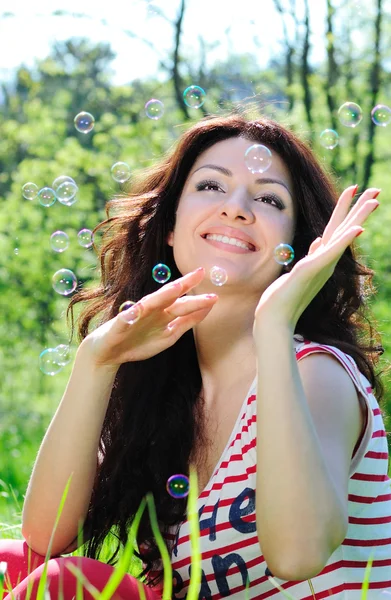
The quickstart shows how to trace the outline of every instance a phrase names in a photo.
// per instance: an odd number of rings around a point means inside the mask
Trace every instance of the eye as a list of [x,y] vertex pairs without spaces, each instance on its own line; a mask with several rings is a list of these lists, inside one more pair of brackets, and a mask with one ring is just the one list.
[[[273,194],[270,193],[265,195],[258,198],[255,198],[255,200],[260,201],[266,201],[274,206],[280,210],[282,210],[285,208],[279,197]],[[274,204],[271,203],[274,202]]]
[[211,180],[205,180],[196,184],[196,187],[197,191],[205,190],[209,191],[213,191],[219,189],[222,191],[224,191],[218,183],[218,182]]

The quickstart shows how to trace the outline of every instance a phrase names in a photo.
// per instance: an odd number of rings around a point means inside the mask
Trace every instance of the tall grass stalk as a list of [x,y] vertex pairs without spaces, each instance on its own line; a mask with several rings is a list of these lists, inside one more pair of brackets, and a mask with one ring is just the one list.
[[45,595],[47,576],[48,560],[49,562],[54,537],[62,512],[69,490],[70,484],[73,474],[72,472],[66,484],[60,503],[55,522],[51,535],[49,542],[48,548],[46,553],[44,567],[42,575],[39,584],[37,594],[37,600],[45,600]]
[[200,539],[200,532],[198,512],[197,508],[198,492],[198,480],[196,471],[193,466],[190,466],[189,479],[189,489],[187,513],[190,531],[191,557],[190,578],[187,596],[187,600],[198,600],[199,593],[201,582],[201,562]]
[[171,560],[165,543],[159,529],[155,507],[154,500],[152,494],[148,492],[147,497],[147,501],[151,525],[152,531],[155,536],[157,545],[161,555],[163,563],[164,574],[163,593],[162,600],[172,600],[172,569]]

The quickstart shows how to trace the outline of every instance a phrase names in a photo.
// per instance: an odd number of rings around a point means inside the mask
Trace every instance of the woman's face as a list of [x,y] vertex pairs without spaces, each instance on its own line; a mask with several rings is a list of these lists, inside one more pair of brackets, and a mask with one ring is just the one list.
[[[273,259],[274,248],[281,243],[291,244],[294,236],[296,219],[296,213],[289,170],[278,155],[272,151],[272,164],[264,173],[252,173],[245,164],[245,151],[255,143],[243,138],[235,137],[217,143],[200,155],[189,174],[179,200],[174,231],[169,234],[167,241],[173,248],[175,262],[182,276],[202,265],[206,269],[207,277],[211,267],[218,266],[224,269],[228,276],[225,288],[241,285],[248,292],[260,293],[281,274],[282,266]],[[206,239],[207,234],[223,234],[227,243]],[[234,245],[235,238],[245,242],[245,249]]]

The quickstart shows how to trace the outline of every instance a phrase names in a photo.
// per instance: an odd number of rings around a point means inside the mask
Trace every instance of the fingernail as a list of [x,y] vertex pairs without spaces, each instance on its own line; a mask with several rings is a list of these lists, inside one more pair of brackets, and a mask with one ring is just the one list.
[[378,189],[373,196],[373,199],[376,199],[382,190],[380,189]]
[[196,269],[196,271],[197,273],[203,271],[204,269],[204,267],[200,267]]
[[356,184],[352,191],[352,198],[354,197],[357,192],[359,186],[360,185]]
[[206,298],[211,299],[212,299],[219,297],[215,294],[206,294]]
[[366,229],[363,229],[357,233],[355,237],[357,237],[362,234],[365,230]]
[[378,203],[376,207],[375,205],[375,207],[372,212],[373,212],[379,207],[380,203],[379,204]]

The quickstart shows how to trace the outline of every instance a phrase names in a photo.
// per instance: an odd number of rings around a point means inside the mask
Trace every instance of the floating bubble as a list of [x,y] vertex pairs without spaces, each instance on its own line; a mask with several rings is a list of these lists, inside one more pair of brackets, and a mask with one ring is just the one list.
[[281,243],[274,249],[274,258],[278,264],[287,266],[286,265],[290,264],[293,260],[295,255],[294,250],[291,246],[287,244]]
[[159,119],[163,116],[164,112],[164,105],[160,100],[156,99],[150,99],[145,105],[145,112],[148,118],[155,120]]
[[38,187],[35,183],[31,182],[27,182],[27,183],[23,185],[22,190],[23,197],[28,200],[34,200],[36,197],[38,193]]
[[373,108],[371,112],[371,116],[372,120],[376,125],[386,127],[391,121],[391,108],[385,105],[379,104]]
[[245,162],[248,169],[253,173],[263,173],[271,166],[272,162],[272,154],[270,150],[265,146],[261,144],[254,144],[247,149],[245,153]]
[[58,230],[51,235],[50,240],[51,246],[53,250],[60,253],[64,251],[68,248],[69,244],[69,239],[68,235],[64,232],[60,230]]
[[188,107],[198,109],[204,104],[206,95],[204,90],[200,86],[193,85],[186,88],[183,93],[183,98],[184,102]]
[[17,255],[19,254],[19,249],[17,248],[14,249],[14,254]]
[[361,121],[363,116],[361,107],[357,104],[352,102],[346,102],[339,108],[338,112],[338,116],[339,120],[344,126],[353,128],[357,126]]
[[159,263],[153,267],[152,272],[153,279],[157,282],[163,284],[167,282],[170,278],[171,276],[171,272],[168,266],[161,263]]
[[64,175],[57,177],[53,182],[51,187],[55,190],[56,192],[60,185],[61,185],[66,182],[68,182],[72,183],[77,187],[75,180],[71,177],[69,176]]
[[86,134],[92,131],[94,127],[95,123],[95,119],[93,115],[87,112],[82,111],[76,115],[74,119],[74,123],[75,127],[78,132]]
[[64,366],[70,362],[71,360],[70,352],[70,348],[69,345],[61,344],[54,349],[57,351],[59,357],[58,362],[59,365]]
[[320,135],[320,142],[321,146],[327,149],[334,149],[339,143],[339,138],[338,134],[335,130],[331,129],[325,129]]
[[172,497],[177,499],[184,498],[189,495],[189,478],[186,476],[181,474],[177,474],[172,476],[167,480],[166,487],[167,491]]
[[40,203],[42,206],[49,207],[54,204],[57,198],[55,192],[52,188],[46,187],[40,189],[37,195]]
[[91,230],[87,229],[82,229],[77,233],[78,241],[79,245],[83,247],[88,248],[92,246],[93,242],[92,237],[93,235]]
[[57,198],[61,203],[66,205],[73,204],[72,200],[74,199],[78,190],[78,186],[73,182],[69,181],[65,181],[58,186],[55,192]]
[[39,360],[39,365],[40,369],[44,374],[54,376],[62,370],[62,366],[59,362],[61,359],[60,355],[55,348],[49,348],[40,353]]
[[67,269],[60,269],[53,275],[52,280],[52,286],[55,291],[60,294],[65,296],[70,294],[76,289],[77,283],[77,279],[75,275],[71,270]]
[[221,286],[225,284],[227,282],[228,276],[226,271],[222,268],[217,266],[213,266],[210,270],[209,275],[210,276],[210,280],[213,284],[217,286]]
[[120,183],[122,183],[126,181],[130,178],[131,174],[130,166],[127,163],[123,162],[116,162],[111,168],[111,172],[112,178],[116,181]]
[[132,324],[138,321],[141,316],[142,310],[142,306],[132,301],[128,300],[121,304],[119,308],[119,313],[127,311],[124,315],[124,320],[129,323]]

